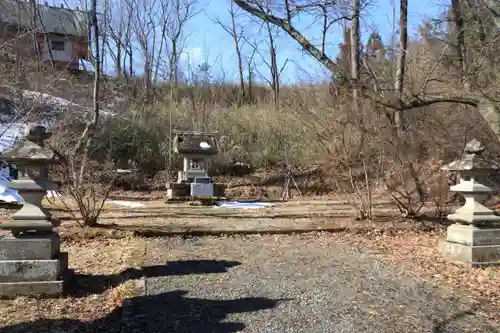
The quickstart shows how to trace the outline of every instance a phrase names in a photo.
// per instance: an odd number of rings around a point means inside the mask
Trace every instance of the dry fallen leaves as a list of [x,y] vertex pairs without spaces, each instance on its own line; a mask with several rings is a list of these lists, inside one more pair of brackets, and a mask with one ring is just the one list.
[[392,232],[375,231],[362,234],[349,233],[337,234],[335,240],[349,243],[362,248],[367,248],[397,267],[402,267],[406,273],[422,279],[430,281],[434,284],[449,288],[453,292],[460,294],[465,293],[471,296],[476,302],[480,303],[494,320],[498,320],[498,309],[500,305],[500,267],[472,268],[449,262],[443,258],[438,249],[438,243],[444,236],[444,231],[424,232],[411,230],[390,231]]
[[[28,322],[43,318],[50,319],[92,320],[103,317],[112,312],[116,307],[121,305],[123,298],[127,296],[127,283],[109,289],[103,288],[99,289],[101,293],[86,295],[82,297],[74,297],[70,296],[57,299],[38,299],[24,297],[13,300],[0,300],[0,328],[19,323]],[[64,242],[62,251],[69,251],[70,268],[75,270],[75,274],[86,275],[102,275],[109,276],[113,274],[118,274],[133,264],[138,252],[142,251],[143,241],[134,237],[127,239],[103,239],[81,240],[70,242]],[[85,284],[79,285],[81,288]]]

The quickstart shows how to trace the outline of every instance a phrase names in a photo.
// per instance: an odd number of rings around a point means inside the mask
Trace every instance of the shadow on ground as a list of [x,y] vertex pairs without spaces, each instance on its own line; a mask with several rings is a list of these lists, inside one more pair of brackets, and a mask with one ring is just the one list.
[[[452,322],[459,320],[468,316],[472,316],[475,313],[471,310],[465,310],[467,311],[463,311],[457,312],[445,319],[436,320],[436,319],[433,320],[433,324],[432,333],[442,333],[449,332],[448,327],[450,325],[454,323]],[[489,333],[493,333],[495,332],[493,328],[490,329],[492,330],[485,331]]]
[[[230,319],[229,315],[247,312],[256,312],[273,309],[286,300],[257,297],[240,298],[231,300],[218,300],[186,297],[187,292],[182,290],[176,290],[155,295],[139,296],[128,300],[126,316],[121,308],[117,308],[107,316],[90,321],[86,321],[67,319],[40,319],[35,321],[8,326],[0,329],[0,333],[43,332],[50,333],[75,333],[95,333],[99,332],[114,333],[130,333],[134,332],[153,333],[163,332],[176,333],[229,333],[240,332],[246,328],[245,323]],[[434,320],[431,326],[421,333],[447,333],[472,332],[469,330],[457,330],[454,322],[470,315],[475,315],[470,311],[462,311],[450,315],[445,319]],[[480,331],[486,333],[493,333],[498,332],[493,326]]]
[[168,262],[164,265],[148,266],[138,268],[128,268],[120,273],[111,275],[94,275],[74,274],[68,282],[67,289],[67,294],[72,297],[84,297],[90,294],[101,294],[106,290],[117,286],[127,281],[147,278],[184,275],[201,274],[226,273],[229,268],[242,264],[236,261],[212,260],[186,260],[184,261],[172,261]]
[[126,308],[130,307],[133,317],[123,320],[121,308],[117,308],[110,314],[105,317],[91,321],[85,321],[65,319],[42,319],[31,322],[14,325],[0,329],[0,333],[41,332],[77,332],[81,333],[100,332],[114,333],[119,332],[136,332],[207,333],[225,333],[238,332],[244,329],[245,325],[239,322],[222,322],[229,314],[259,311],[275,307],[282,300],[274,300],[266,298],[243,298],[231,300],[216,300],[186,297],[187,291],[178,290],[149,296],[141,296],[130,299]]

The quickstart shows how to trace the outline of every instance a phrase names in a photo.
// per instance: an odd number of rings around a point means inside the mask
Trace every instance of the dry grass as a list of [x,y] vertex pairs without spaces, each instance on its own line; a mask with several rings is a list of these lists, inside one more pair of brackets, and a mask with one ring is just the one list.
[[[72,296],[56,299],[50,299],[18,298],[14,300],[0,300],[0,327],[43,319],[94,320],[105,316],[113,311],[116,307],[121,305],[122,298],[130,296],[134,285],[133,281],[128,281],[114,287],[94,285],[103,279],[91,279],[86,275],[103,275],[110,276],[120,273],[127,268],[139,265],[144,251],[144,245],[143,240],[135,238],[125,239],[104,239],[82,240],[71,242],[63,242],[62,250],[69,252],[70,268],[75,270],[76,287],[71,292]],[[88,294],[92,291],[101,291],[96,294]]]
[[[284,202],[273,202],[274,206],[263,209],[217,209],[210,206],[194,206],[187,203],[165,203],[163,199],[157,200],[140,201],[146,207],[132,208],[107,203],[98,222],[104,226],[116,226],[130,230],[136,230],[143,227],[176,232],[199,230],[233,231],[250,230],[286,230],[348,228],[368,228],[419,227],[421,223],[400,219],[400,214],[389,201],[381,197],[374,200],[374,214],[376,218],[372,221],[355,221],[356,211],[344,195],[326,198],[295,200]],[[78,215],[76,211],[70,212],[57,200],[46,206],[64,221],[59,229],[64,234],[68,232],[73,233],[75,224],[73,214]],[[69,208],[76,208],[69,199],[63,199]],[[105,233],[113,236],[110,231]],[[432,208],[428,207],[429,213]]]
[[[286,202],[280,201],[273,202],[274,206],[264,209],[216,209],[210,206],[195,205],[188,203],[165,203],[165,192],[161,191],[147,192],[117,191],[112,193],[112,200],[122,200],[141,203],[144,207],[131,208],[110,203],[106,203],[98,223],[107,226],[120,226],[134,230],[139,227],[148,227],[180,232],[195,229],[239,230],[248,229],[262,230],[275,228],[282,229],[302,229],[361,228],[366,229],[395,228],[440,228],[447,224],[447,221],[436,218],[435,204],[427,203],[420,212],[426,215],[418,221],[401,218],[401,214],[390,200],[381,193],[375,194],[373,198],[373,209],[374,217],[372,221],[363,220],[359,221],[354,219],[356,212],[352,197],[345,195],[330,195],[298,198]],[[73,230],[76,225],[73,217],[79,215],[76,204],[68,197],[64,195],[63,200],[57,199],[45,200],[44,205],[63,221],[60,230],[63,234],[67,228]],[[14,210],[0,210],[0,221],[7,220]],[[115,237],[115,230],[111,228],[101,235]],[[450,211],[456,208],[456,204],[442,206],[443,211]],[[492,209],[499,200],[498,196],[487,205]],[[87,235],[83,230],[82,235]]]

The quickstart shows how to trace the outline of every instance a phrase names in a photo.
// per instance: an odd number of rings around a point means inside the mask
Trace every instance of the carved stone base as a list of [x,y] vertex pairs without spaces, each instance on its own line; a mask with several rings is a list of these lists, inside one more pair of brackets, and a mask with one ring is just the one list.
[[7,236],[0,239],[0,297],[5,298],[14,298],[18,296],[35,296],[56,297],[62,295],[63,291],[63,278],[68,270],[68,255],[64,252],[60,252],[60,238],[55,232],[44,234],[22,234],[18,236]]
[[[182,200],[197,199],[195,198],[190,198],[190,183],[166,183],[167,193],[167,200]],[[221,198],[225,197],[226,184],[220,184],[214,183],[214,198]]]
[[447,239],[441,245],[441,251],[446,258],[452,261],[476,267],[496,265],[500,265],[500,228],[488,227],[481,227],[469,225],[453,224],[447,228]]
[[59,220],[53,219],[55,220],[13,220],[6,222],[0,224],[0,229],[6,230],[10,230],[14,236],[18,236],[19,234],[31,231],[37,233],[43,234],[47,233],[51,233],[54,227],[56,227],[60,224]]

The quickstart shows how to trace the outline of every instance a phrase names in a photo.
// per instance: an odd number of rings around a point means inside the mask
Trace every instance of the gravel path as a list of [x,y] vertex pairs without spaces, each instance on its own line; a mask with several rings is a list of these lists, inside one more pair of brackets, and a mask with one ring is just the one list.
[[465,298],[449,295],[444,291],[403,276],[397,269],[386,266],[369,254],[343,246],[331,246],[324,239],[332,235],[314,236],[260,236],[225,238],[149,239],[146,265],[159,265],[149,269],[146,281],[146,295],[133,300],[129,309],[134,314],[123,331],[130,332],[215,333],[244,332],[268,333],[379,332],[430,332],[434,333],[481,332],[498,332],[487,325],[481,317],[471,312],[470,305]]

